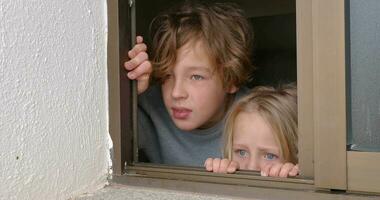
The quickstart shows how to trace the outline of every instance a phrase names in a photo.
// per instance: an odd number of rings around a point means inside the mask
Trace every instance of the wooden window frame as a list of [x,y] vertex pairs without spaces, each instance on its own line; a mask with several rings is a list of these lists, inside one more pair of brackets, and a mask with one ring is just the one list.
[[[316,1],[308,0],[296,0],[297,30],[297,81],[299,97],[298,101],[299,117],[299,156],[302,178],[281,178],[261,177],[255,172],[240,172],[229,175],[209,173],[199,168],[179,167],[139,163],[134,163],[137,154],[132,147],[137,143],[133,139],[136,135],[137,124],[136,119],[137,97],[135,83],[128,80],[123,65],[127,57],[126,52],[134,43],[134,0],[108,0],[108,72],[109,94],[109,129],[114,146],[113,151],[113,180],[120,183],[131,177],[167,178],[193,181],[280,188],[308,190],[331,189],[350,191],[380,192],[380,187],[376,187],[376,183],[380,182],[380,176],[374,176],[369,172],[375,172],[376,168],[380,163],[380,153],[370,153],[346,152],[346,104],[345,49],[345,0],[320,0]],[[376,162],[372,162],[375,157]]]

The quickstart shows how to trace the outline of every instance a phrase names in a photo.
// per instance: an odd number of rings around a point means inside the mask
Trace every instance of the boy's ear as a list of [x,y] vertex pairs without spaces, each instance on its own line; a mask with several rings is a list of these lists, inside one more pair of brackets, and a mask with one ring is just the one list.
[[227,93],[232,94],[238,91],[239,88],[234,85],[230,86],[229,86],[226,91]]

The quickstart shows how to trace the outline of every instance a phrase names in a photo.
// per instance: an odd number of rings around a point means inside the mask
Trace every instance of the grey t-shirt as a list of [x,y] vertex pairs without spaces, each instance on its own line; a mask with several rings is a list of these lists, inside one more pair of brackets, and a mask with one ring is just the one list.
[[[198,129],[190,131],[184,131],[177,128],[171,119],[165,107],[161,93],[161,87],[158,85],[154,85],[138,97],[139,101],[138,118],[138,129],[139,151],[140,153],[144,153],[150,162],[155,163],[183,166],[203,166],[205,160],[210,157],[216,158],[221,157],[222,147],[222,141],[221,141],[224,123],[224,120],[207,129]],[[246,93],[247,89],[241,89],[236,96],[241,97],[242,93]]]

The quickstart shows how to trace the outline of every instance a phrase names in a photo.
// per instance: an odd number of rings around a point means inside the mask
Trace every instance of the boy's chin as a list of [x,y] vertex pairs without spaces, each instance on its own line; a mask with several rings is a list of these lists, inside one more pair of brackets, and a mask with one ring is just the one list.
[[199,127],[196,124],[188,121],[180,121],[173,119],[174,123],[178,129],[179,129],[183,131],[191,131],[196,129]]

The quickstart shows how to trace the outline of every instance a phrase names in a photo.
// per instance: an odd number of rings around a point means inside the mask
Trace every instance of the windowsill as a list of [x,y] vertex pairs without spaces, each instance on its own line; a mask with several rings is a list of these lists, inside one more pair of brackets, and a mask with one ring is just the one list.
[[[177,180],[162,179],[156,178],[148,178],[136,175],[125,175],[121,176],[114,176],[110,181],[110,187],[115,189],[119,192],[124,189],[126,193],[130,193],[133,188],[139,191],[143,190],[145,192],[141,199],[152,199],[152,197],[157,197],[158,199],[168,199],[166,198],[158,197],[154,195],[172,195],[173,193],[187,195],[188,199],[208,199],[216,199],[216,197],[223,199],[241,198],[256,199],[276,199],[287,200],[302,199],[315,200],[325,199],[358,200],[364,200],[378,198],[378,196],[351,194],[340,192],[319,191],[307,190],[276,189],[270,188],[233,185],[197,182]],[[112,192],[112,188],[108,190]]]

